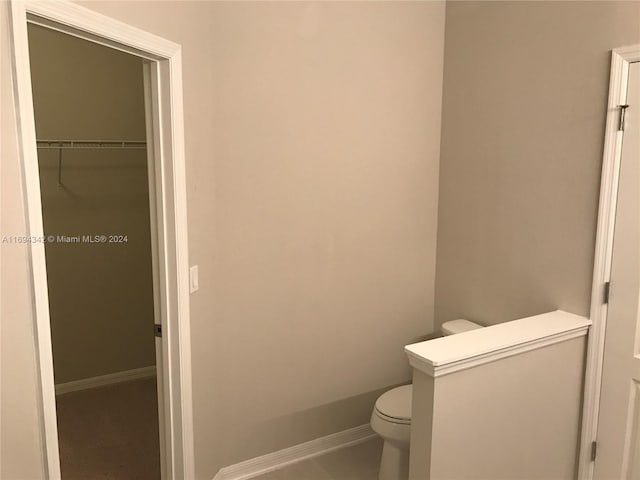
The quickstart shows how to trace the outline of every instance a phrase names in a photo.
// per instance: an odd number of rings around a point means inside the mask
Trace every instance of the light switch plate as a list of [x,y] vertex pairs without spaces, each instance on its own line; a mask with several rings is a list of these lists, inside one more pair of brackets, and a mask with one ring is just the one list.
[[190,267],[189,271],[190,287],[190,293],[196,292],[199,288],[198,271],[198,267],[199,266],[195,265]]

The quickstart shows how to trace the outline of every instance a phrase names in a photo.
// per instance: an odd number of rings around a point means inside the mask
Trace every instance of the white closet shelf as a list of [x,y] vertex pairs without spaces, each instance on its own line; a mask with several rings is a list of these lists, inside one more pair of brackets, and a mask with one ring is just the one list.
[[99,149],[146,149],[146,141],[116,140],[37,140],[37,148],[44,149],[69,149],[82,148],[86,149],[90,148]]

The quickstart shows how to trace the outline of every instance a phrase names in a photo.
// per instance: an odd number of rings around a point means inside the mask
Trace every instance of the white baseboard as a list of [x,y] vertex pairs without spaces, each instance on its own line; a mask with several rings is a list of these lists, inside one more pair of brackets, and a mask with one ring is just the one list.
[[215,476],[213,480],[246,480],[271,471],[277,470],[287,465],[311,458],[339,449],[359,444],[376,436],[368,423],[357,427],[332,434],[284,449],[222,468]]
[[144,367],[105,375],[78,380],[55,385],[55,391],[56,395],[104,386],[114,384],[140,379],[152,377],[156,375],[156,365]]

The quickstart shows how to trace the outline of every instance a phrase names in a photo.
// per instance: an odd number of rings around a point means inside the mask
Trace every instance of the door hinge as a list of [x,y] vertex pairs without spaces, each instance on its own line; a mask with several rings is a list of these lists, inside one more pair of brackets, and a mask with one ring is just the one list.
[[591,445],[591,454],[590,458],[592,462],[595,461],[597,452],[597,442],[595,441],[593,441]]
[[154,324],[154,333],[155,337],[162,337],[162,325],[160,324]]
[[610,282],[605,282],[604,286],[603,295],[603,303],[605,304],[609,304],[611,286]]
[[624,131],[625,123],[626,111],[629,106],[628,104],[623,104],[625,105],[619,105],[618,108],[620,108],[620,112],[619,121],[618,131]]

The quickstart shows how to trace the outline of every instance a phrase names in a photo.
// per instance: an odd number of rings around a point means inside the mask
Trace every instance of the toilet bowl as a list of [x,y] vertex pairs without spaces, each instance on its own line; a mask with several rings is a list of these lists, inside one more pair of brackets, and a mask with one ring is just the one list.
[[[409,454],[411,422],[412,385],[404,385],[388,391],[381,395],[376,402],[371,418],[371,427],[384,441],[378,478],[380,480],[407,480],[409,475]],[[481,325],[462,319],[446,321],[441,327],[443,335],[451,335],[481,328]]]

